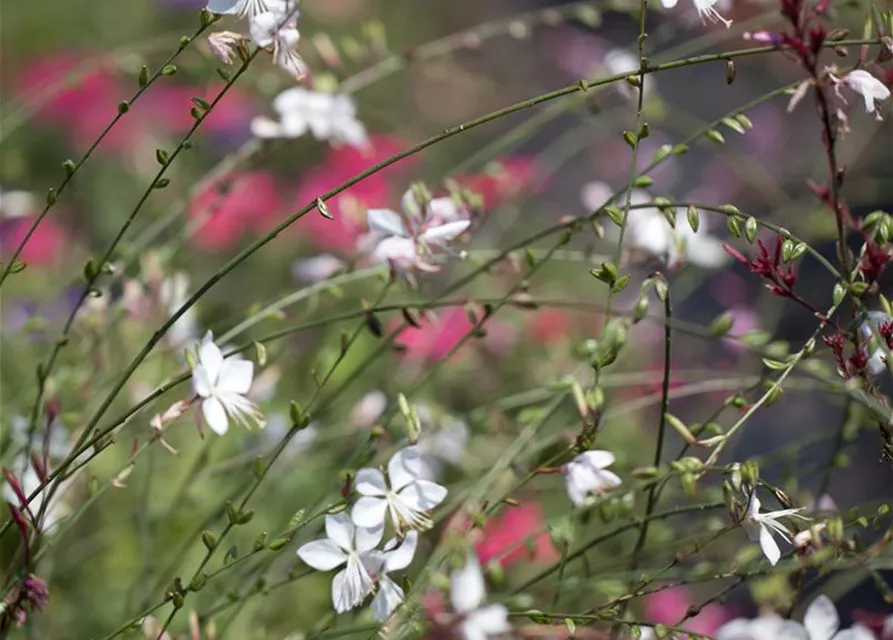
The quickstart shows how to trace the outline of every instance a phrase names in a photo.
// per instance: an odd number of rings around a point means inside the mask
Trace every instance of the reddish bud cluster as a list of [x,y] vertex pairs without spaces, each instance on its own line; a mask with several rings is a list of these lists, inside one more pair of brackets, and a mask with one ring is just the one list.
[[[849,340],[844,333],[839,332],[831,336],[827,336],[822,339],[832,352],[838,372],[842,377],[849,379],[855,376],[866,376],[866,369],[869,359],[869,351],[863,347],[854,350],[850,357],[846,356],[846,345]],[[876,330],[879,337],[884,340],[888,350],[893,350],[893,320],[878,323]]]
[[869,240],[866,244],[864,253],[859,263],[859,269],[863,276],[866,282],[870,285],[878,280],[886,268],[891,259],[889,250]]
[[726,243],[723,248],[734,258],[753,273],[768,281],[766,285],[772,293],[779,296],[799,300],[793,290],[798,278],[792,265],[782,265],[782,253],[783,239],[780,235],[776,237],[776,244],[774,249],[771,253],[765,243],[761,240],[757,240],[759,255],[752,259],[745,256]]

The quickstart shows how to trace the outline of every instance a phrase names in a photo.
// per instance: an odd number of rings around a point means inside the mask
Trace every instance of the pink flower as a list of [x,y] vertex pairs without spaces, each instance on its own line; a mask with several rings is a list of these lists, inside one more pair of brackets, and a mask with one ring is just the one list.
[[451,308],[445,312],[434,322],[423,317],[420,321],[421,329],[409,326],[400,331],[398,338],[404,347],[406,358],[435,362],[447,357],[451,351],[474,327],[463,308]]
[[[117,104],[127,97],[123,88],[110,70],[103,68],[99,62],[91,63],[86,57],[67,52],[50,56],[26,66],[17,83],[16,98],[20,104],[27,104],[31,99],[40,105],[36,112],[37,117],[59,128],[71,137],[71,142],[79,148],[84,148],[93,142],[115,116]],[[100,147],[105,150],[120,150],[126,147],[134,132],[135,120],[124,118],[106,137]]]
[[528,324],[528,330],[532,339],[539,344],[546,345],[571,337],[573,333],[573,322],[570,314],[567,310],[558,308],[543,308],[533,314]]
[[[30,265],[53,263],[63,255],[63,247],[69,243],[64,230],[48,216],[40,224],[30,238],[19,256],[18,260]],[[0,253],[9,258],[22,241],[35,220],[34,215],[20,218],[8,219],[0,221]]]
[[481,195],[484,200],[484,211],[490,211],[499,206],[503,200],[515,198],[527,192],[532,191],[538,179],[538,170],[532,158],[525,156],[515,156],[491,163],[482,173],[460,176],[457,180],[461,185]]
[[[297,223],[294,228],[321,250],[350,254],[356,250],[358,241],[367,231],[365,212],[367,208],[380,206],[393,199],[389,180],[394,177],[396,171],[405,170],[415,159],[407,158],[365,179],[327,202],[328,208],[335,220],[329,220],[317,215],[309,215]],[[305,206],[321,195],[374,165],[392,156],[406,147],[399,139],[387,136],[370,136],[368,149],[359,149],[348,146],[332,149],[323,165],[307,171],[296,195],[296,208]]]
[[[645,615],[649,621],[661,624],[675,625],[685,617],[690,606],[695,604],[688,590],[683,587],[674,587],[660,590],[647,596],[644,600]],[[716,630],[731,617],[724,607],[715,603],[710,603],[699,614],[687,620],[683,624],[684,628],[693,633],[709,635],[714,635]]]
[[[538,564],[548,565],[556,561],[559,556],[545,527],[540,506],[534,503],[527,503],[516,507],[508,507],[501,517],[489,520],[484,528],[482,540],[476,544],[476,551],[482,564],[497,559],[504,568],[526,559]],[[533,549],[528,548],[526,540],[538,531],[542,532],[533,539]]]
[[197,247],[206,250],[224,249],[236,244],[245,234],[263,232],[281,214],[282,204],[273,176],[264,172],[250,172],[207,187],[192,201],[189,216],[203,222],[191,239]]
[[[162,83],[152,87],[134,106],[137,117],[142,123],[167,134],[183,134],[191,128],[195,121],[190,112],[195,105],[191,98],[200,98],[212,103],[223,88],[223,83],[217,82],[210,86],[175,85]],[[248,95],[237,88],[232,86],[214,107],[201,124],[199,131],[211,134],[221,135],[241,132],[247,135],[250,130],[250,123],[255,110]]]

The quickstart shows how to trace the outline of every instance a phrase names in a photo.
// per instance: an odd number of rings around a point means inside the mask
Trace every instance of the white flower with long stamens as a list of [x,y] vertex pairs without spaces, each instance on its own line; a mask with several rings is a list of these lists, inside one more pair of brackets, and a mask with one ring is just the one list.
[[297,554],[304,563],[319,571],[328,571],[344,565],[346,567],[334,576],[332,584],[332,600],[336,612],[342,613],[357,606],[371,593],[374,583],[366,567],[367,555],[372,552],[381,540],[383,535],[383,527],[367,528],[355,527],[349,516],[342,514],[325,516],[325,526],[327,538],[306,543],[297,550]]
[[606,468],[614,464],[615,456],[611,452],[600,450],[593,450],[581,453],[563,467],[568,495],[574,505],[581,506],[585,504],[589,495],[593,493],[598,494],[614,489],[621,484],[621,478]]
[[230,418],[248,428],[253,422],[259,426],[264,426],[262,415],[256,405],[246,397],[253,379],[253,363],[238,356],[234,356],[224,359],[222,352],[213,341],[213,334],[209,331],[205,335],[198,351],[198,360],[192,372],[193,391],[202,399],[202,413],[207,424],[216,434],[223,435],[227,431]]
[[[870,73],[860,68],[849,72],[844,77],[839,79],[831,75],[832,80],[836,83],[836,93],[845,103],[846,101],[840,93],[841,84],[845,86],[862,96],[864,101],[867,113],[876,113],[876,103],[882,102],[891,96],[891,91],[886,85]],[[877,113],[877,119],[882,120],[881,115]]]
[[209,48],[214,56],[220,61],[225,64],[230,65],[234,62],[238,55],[237,51],[244,37],[241,34],[229,31],[222,31],[210,34],[207,39]]
[[433,524],[426,514],[442,502],[447,497],[447,489],[437,483],[422,479],[422,454],[416,446],[410,446],[395,453],[388,463],[388,482],[379,469],[366,468],[358,470],[354,482],[356,490],[362,496],[353,507],[352,518],[356,526],[372,528],[382,526],[388,513],[396,530],[402,531],[408,528],[427,529]]
[[[701,20],[702,24],[706,24],[707,20],[714,23],[722,23],[727,29],[731,27],[732,20],[727,19],[719,13],[715,6],[719,0],[693,0],[693,3]],[[661,0],[662,7],[670,9],[676,6],[679,0]]]
[[453,572],[451,579],[450,599],[454,610],[461,616],[459,628],[466,640],[486,640],[488,636],[501,634],[510,631],[507,608],[500,604],[483,605],[486,595],[483,577],[476,555],[472,552],[469,556],[463,569]]
[[301,80],[308,72],[307,66],[296,50],[300,39],[300,34],[297,28],[297,20],[299,13],[294,3],[283,0],[264,0],[269,9],[250,18],[249,31],[256,44],[260,47],[272,50],[274,62],[297,80]]
[[874,640],[874,635],[865,627],[858,625],[846,630],[838,631],[840,620],[833,602],[826,595],[820,595],[813,600],[807,609],[802,624],[796,621],[786,620],[774,615],[763,616],[754,620],[736,619],[725,624],[716,631],[716,640]]
[[780,549],[774,538],[776,534],[790,544],[793,534],[786,526],[778,522],[779,518],[793,516],[805,520],[809,519],[798,514],[803,508],[785,509],[764,513],[760,513],[761,503],[754,489],[749,495],[746,515],[742,525],[751,540],[759,543],[763,553],[771,565],[775,566],[779,560],[781,555]]
[[274,98],[272,105],[273,109],[278,115],[278,121],[262,116],[255,118],[251,124],[252,132],[259,138],[299,138],[310,132],[317,140],[337,140],[358,148],[367,144],[368,140],[365,127],[356,117],[356,108],[352,99],[346,95],[336,95],[313,91],[300,87],[294,87],[284,91]]
[[392,572],[403,570],[411,564],[418,544],[418,531],[410,530],[402,541],[397,538],[390,540],[381,551],[373,551],[363,557],[370,575],[377,585],[377,591],[370,606],[374,616],[379,622],[386,622],[403,601],[405,596],[403,589],[387,575]]

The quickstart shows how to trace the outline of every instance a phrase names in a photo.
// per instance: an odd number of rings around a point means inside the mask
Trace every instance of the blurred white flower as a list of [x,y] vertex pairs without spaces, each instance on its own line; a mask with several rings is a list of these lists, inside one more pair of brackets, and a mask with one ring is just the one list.
[[602,450],[592,450],[581,453],[563,467],[568,495],[574,505],[581,506],[585,504],[590,493],[597,494],[612,490],[621,484],[621,478],[606,468],[614,464],[615,456],[611,452]]
[[447,489],[437,483],[422,479],[422,456],[417,446],[410,446],[395,453],[388,463],[388,483],[380,470],[369,468],[360,469],[356,475],[354,483],[356,491],[363,496],[355,504],[352,511],[353,522],[358,526],[372,528],[383,526],[388,512],[395,529],[399,532],[409,528],[427,529],[433,524],[426,514],[442,502],[447,497]]
[[461,616],[460,631],[467,640],[486,640],[488,636],[509,632],[508,614],[507,609],[501,604],[483,605],[486,595],[483,577],[476,554],[470,553],[464,568],[451,574],[450,600],[454,610]]
[[[25,506],[8,482],[4,483],[3,490],[4,499],[19,508],[27,518],[29,513],[36,518],[40,517],[41,510],[45,510],[37,526],[43,534],[50,534],[60,522],[70,513],[70,508],[63,503],[67,492],[71,487],[71,481],[62,482],[53,493],[49,503],[45,504],[48,493],[46,486]],[[37,473],[32,466],[28,454],[20,456],[10,465],[26,498],[41,487],[41,480]]]
[[378,241],[371,255],[374,261],[388,264],[396,271],[401,272],[416,269],[431,271],[438,269],[424,260],[424,256],[429,255],[433,248],[447,249],[449,244],[468,229],[471,224],[466,211],[461,208],[450,198],[438,198],[425,203],[424,211],[411,190],[406,192],[402,200],[404,212],[404,217],[390,209],[368,209],[367,220],[371,235]]
[[784,620],[775,615],[763,616],[754,620],[736,619],[725,624],[716,631],[716,640],[874,640],[874,636],[867,628],[857,625],[848,630],[838,631],[840,621],[834,604],[826,595],[820,595],[812,601],[807,610],[802,624],[796,621]]
[[382,623],[388,620],[399,605],[403,602],[405,595],[403,589],[387,575],[392,572],[404,569],[412,562],[418,543],[418,532],[414,530],[409,530],[402,541],[397,538],[391,539],[381,551],[374,550],[365,555],[363,559],[370,575],[377,585],[377,592],[371,604],[371,609],[375,619]]
[[[626,49],[616,48],[608,50],[603,59],[603,64],[609,75],[632,74],[638,72],[640,68],[640,62],[639,57]],[[619,82],[613,84],[621,94],[628,98],[635,98],[638,93],[636,89],[625,82]],[[656,87],[656,74],[650,74],[643,85],[646,98]]]
[[889,323],[893,323],[893,319],[882,312],[878,311],[870,311],[865,314],[866,319],[860,326],[860,330],[863,336],[869,344],[877,336],[877,347],[872,351],[868,359],[866,367],[870,375],[876,376],[887,370],[886,364],[888,349],[881,345],[882,340],[880,327]]
[[773,535],[778,535],[790,544],[793,534],[786,526],[778,522],[778,518],[793,516],[805,520],[809,519],[798,514],[803,508],[785,509],[760,514],[761,503],[754,489],[749,495],[746,515],[742,525],[751,540],[759,543],[764,555],[769,561],[771,565],[775,566],[779,560],[781,555],[780,549]]
[[0,188],[0,219],[9,219],[25,217],[35,213],[37,206],[37,199],[30,193],[25,191],[17,190],[7,191]]
[[192,380],[195,393],[202,398],[202,412],[206,423],[216,434],[223,435],[227,431],[229,418],[246,427],[250,427],[252,422],[260,426],[264,425],[262,416],[256,405],[246,397],[251,386],[253,375],[253,363],[236,355],[224,359],[222,352],[213,341],[212,333],[208,330],[198,350],[198,360],[192,372]]
[[361,428],[367,428],[372,427],[375,423],[383,414],[387,407],[387,396],[380,390],[375,389],[364,395],[351,410],[350,415],[350,421],[353,426]]
[[[42,428],[36,428],[31,440],[32,450],[42,454],[46,445],[46,454],[50,460],[61,460],[67,457],[73,448],[66,428],[57,415],[49,425],[48,431]],[[16,414],[10,419],[10,439],[14,449],[23,449],[28,445],[30,421],[23,416]]]
[[[261,440],[263,448],[268,450],[276,447],[291,429],[291,421],[287,416],[281,413],[274,413],[267,416],[266,425],[262,431]],[[292,459],[308,451],[313,445],[319,435],[319,427],[312,421],[309,425],[294,435],[286,446],[282,453],[285,459]]]
[[427,479],[434,480],[441,476],[444,461],[455,466],[461,461],[466,449],[469,437],[469,429],[465,422],[451,416],[443,416],[435,418],[429,407],[422,405],[417,408],[422,426],[417,446],[422,454],[422,476]]
[[[867,113],[876,113],[876,103],[888,99],[892,92],[878,79],[866,70],[858,69],[849,72],[842,79],[832,78],[836,83],[837,94],[843,99],[840,93],[840,86],[844,85],[863,97]],[[882,120],[881,116],[877,112],[877,119]]]
[[243,35],[230,31],[223,31],[210,34],[207,39],[209,47],[213,55],[223,63],[228,65],[232,64],[236,57],[238,48],[243,39]]
[[327,280],[337,272],[345,267],[345,263],[340,259],[333,255],[329,254],[322,254],[308,259],[296,261],[292,267],[292,274],[295,279],[307,282],[314,283],[321,282]]
[[[245,16],[252,18],[258,14],[270,10],[268,5],[273,4],[267,0],[209,0],[206,9],[212,13],[224,15],[232,15]],[[273,0],[274,3],[279,0]]]
[[[189,300],[189,276],[183,272],[175,272],[162,281],[159,290],[159,298],[169,318]],[[167,336],[173,346],[178,347],[195,340],[198,334],[197,315],[193,305],[168,329]]]
[[317,140],[337,140],[358,148],[366,145],[368,141],[364,125],[357,118],[353,99],[346,95],[336,95],[308,90],[302,87],[293,87],[284,91],[274,98],[272,107],[278,116],[278,121],[264,116],[256,117],[251,124],[252,132],[259,138],[299,138],[310,132]]
[[328,571],[346,564],[346,567],[334,576],[332,584],[332,600],[336,612],[342,613],[358,605],[371,593],[374,583],[366,567],[366,555],[376,547],[383,537],[383,527],[371,528],[355,527],[349,516],[342,514],[325,515],[325,526],[327,538],[306,543],[297,550],[298,557],[309,566],[319,571]]
[[297,20],[299,13],[295,5],[282,0],[263,0],[268,10],[254,15],[250,18],[249,31],[252,38],[258,46],[267,49],[272,49],[274,63],[282,68],[296,79],[301,80],[308,72],[307,66],[297,51],[297,47],[300,39],[300,34],[297,28]]
[[[693,3],[702,22],[705,25],[708,20],[715,23],[722,23],[727,29],[731,27],[732,21],[723,17],[719,12],[715,6],[719,0],[693,0]],[[660,0],[664,8],[674,8],[679,0]]]

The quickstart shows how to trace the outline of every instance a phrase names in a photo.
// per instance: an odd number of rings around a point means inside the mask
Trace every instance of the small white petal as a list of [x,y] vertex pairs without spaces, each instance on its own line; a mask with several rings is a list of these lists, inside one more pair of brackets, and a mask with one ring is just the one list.
[[615,462],[615,458],[614,454],[608,451],[600,450],[591,450],[579,454],[576,459],[587,464],[596,469],[604,469],[610,466]]
[[404,541],[395,550],[386,552],[384,562],[384,571],[387,573],[404,569],[410,565],[414,556],[417,547],[419,534],[417,530],[411,530],[406,533]]
[[461,221],[451,222],[425,230],[422,235],[422,239],[427,242],[433,244],[439,244],[450,241],[454,239],[466,231],[470,225],[470,221]]
[[217,384],[217,388],[220,392],[224,393],[247,394],[251,386],[253,375],[253,362],[235,357],[231,357],[223,362]]
[[860,625],[856,625],[850,629],[841,631],[834,636],[832,640],[876,640],[875,635],[870,630],[865,627]]
[[403,221],[397,213],[388,209],[369,209],[367,212],[367,224],[371,230],[387,236],[394,236],[407,237],[409,233],[405,226]]
[[715,632],[716,640],[753,640],[754,636],[751,630],[751,621],[746,619],[735,619],[724,624]]
[[467,622],[483,632],[487,635],[494,635],[507,632],[509,629],[507,610],[502,604],[492,604],[480,608],[472,612],[468,617]]
[[358,527],[373,528],[379,527],[383,524],[388,505],[387,500],[383,498],[373,497],[361,497],[355,504],[352,510],[351,515],[353,521]]
[[401,587],[397,585],[394,581],[386,577],[382,577],[379,583],[379,590],[371,604],[371,609],[376,620],[380,622],[384,622],[388,620],[392,614],[403,601],[404,597],[404,593]]
[[415,511],[428,511],[434,508],[442,502],[446,497],[448,492],[446,488],[434,482],[425,480],[418,480],[399,491],[398,496],[401,502],[408,506]]
[[397,491],[413,482],[421,476],[422,458],[421,452],[417,446],[409,446],[395,453],[390,460],[388,464],[388,473],[391,486],[394,491]]
[[839,628],[839,618],[835,607],[832,601],[826,595],[819,595],[808,607],[804,617],[804,626],[809,634],[810,640],[830,640]]
[[325,528],[327,537],[342,549],[349,551],[354,548],[354,532],[355,528],[353,523],[348,515],[344,513],[334,514],[335,515],[327,514],[325,517]]
[[357,471],[354,482],[354,487],[359,494],[366,496],[383,496],[387,494],[388,488],[383,475],[379,470],[370,468],[363,468]]
[[214,344],[210,331],[204,337],[198,353],[199,358],[199,362],[204,369],[212,385],[216,385],[224,359],[221,350]]
[[476,554],[472,553],[469,556],[463,569],[453,572],[451,576],[451,584],[450,599],[454,609],[459,613],[467,613],[476,609],[484,599],[485,593],[485,585]]
[[192,377],[193,389],[196,394],[204,398],[209,397],[213,391],[213,384],[205,368],[200,364],[195,367],[192,373]]
[[379,526],[373,527],[364,527],[360,526],[356,528],[355,537],[355,549],[360,553],[372,550],[381,542],[384,533],[383,522]]
[[202,401],[202,410],[204,419],[210,429],[219,435],[224,435],[228,429],[228,419],[223,405],[217,397],[209,397]]
[[768,528],[764,526],[760,526],[759,536],[761,548],[765,556],[769,561],[772,566],[775,566],[779,560],[781,555],[779,547],[772,536]]
[[307,565],[319,571],[328,571],[337,567],[345,563],[348,557],[344,550],[341,549],[338,544],[329,539],[324,539],[309,542],[301,546],[297,551],[298,557]]

